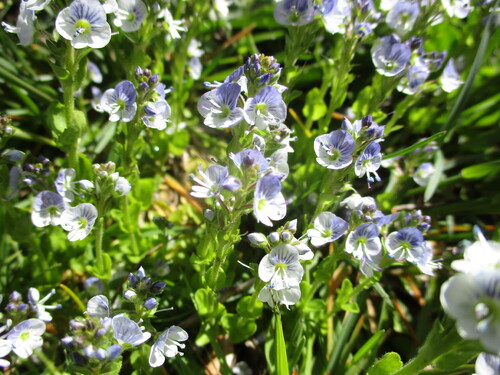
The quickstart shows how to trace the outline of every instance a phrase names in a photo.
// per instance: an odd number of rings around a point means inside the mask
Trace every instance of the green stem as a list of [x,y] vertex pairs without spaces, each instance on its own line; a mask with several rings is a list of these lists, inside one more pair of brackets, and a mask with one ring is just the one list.
[[104,217],[100,217],[97,222],[96,229],[96,236],[95,255],[97,263],[98,268],[101,272],[104,268],[104,263],[103,258],[102,247],[104,232]]
[[215,352],[217,357],[218,358],[221,365],[222,374],[230,375],[233,373],[229,367],[227,363],[225,358],[224,353],[216,337],[216,326],[212,326],[207,332],[210,340],[211,345]]
[[42,350],[38,350],[35,354],[49,371],[52,375],[57,375],[61,374],[57,368],[51,360],[44,354]]
[[[65,69],[69,72],[69,76],[66,80],[61,80],[61,84],[63,91],[64,104],[65,118],[68,129],[73,126],[73,119],[75,107],[75,100],[74,96],[75,92],[74,82],[75,52],[73,46],[69,43],[67,43],[66,55],[64,63],[65,65]],[[80,139],[80,133],[71,145],[69,151],[69,167],[73,168],[77,173],[78,169],[78,151]]]

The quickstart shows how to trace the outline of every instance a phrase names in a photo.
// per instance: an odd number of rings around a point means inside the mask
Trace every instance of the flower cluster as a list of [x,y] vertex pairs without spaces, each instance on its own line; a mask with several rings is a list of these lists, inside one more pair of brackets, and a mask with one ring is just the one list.
[[[217,164],[209,166],[205,171],[199,170],[200,178],[191,176],[198,185],[193,186],[192,195],[199,198],[215,198],[218,205],[233,211],[231,204],[236,201],[244,201],[241,206],[248,202],[247,194],[253,191],[252,207],[257,221],[272,227],[272,222],[283,218],[286,213],[286,203],[281,190],[282,186],[281,182],[288,174],[288,152],[294,151],[289,145],[291,132],[284,124],[287,109],[281,95],[285,88],[277,83],[282,68],[274,58],[262,55],[253,55],[247,59],[246,63],[228,76],[223,83],[207,83],[207,87],[216,87],[211,91],[205,93],[198,102],[198,111],[204,118],[204,124],[213,128],[237,128],[241,136],[237,140],[242,147],[239,152],[229,154],[230,163],[227,167]],[[245,101],[244,95],[248,96]]]
[[155,297],[162,292],[167,283],[159,281],[153,282],[150,277],[146,276],[144,269],[141,266],[136,274],[130,273],[129,276],[129,288],[125,291],[124,296],[127,300],[133,302],[136,307],[136,311],[141,312],[142,309],[148,310],[152,310],[157,307],[158,303]]
[[[373,1],[337,0],[324,0],[318,5],[312,0],[288,0],[278,2],[275,7],[274,15],[277,22],[283,25],[292,26],[300,26],[310,23],[319,18],[323,21],[325,29],[330,33],[334,34],[338,33],[363,38],[372,33],[379,24],[386,24],[394,33],[377,38],[371,49],[372,59],[378,73],[390,77],[398,77],[400,81],[397,89],[406,94],[411,95],[416,93],[432,72],[440,70],[447,53],[424,53],[423,48],[423,38],[410,37],[417,21],[427,25],[436,25],[443,21],[445,12],[452,17],[465,18],[471,9],[470,1],[442,1],[443,8],[435,7],[433,3],[419,2],[411,0],[399,1],[385,0],[380,3],[378,11]],[[441,77],[441,84],[444,91],[451,92],[462,84],[451,58]]]
[[[113,163],[108,163],[105,168],[100,165],[94,165],[95,175],[95,183],[84,179],[75,181],[75,171],[71,168],[61,170],[54,182],[56,192],[49,190],[43,190],[35,196],[31,218],[33,224],[38,227],[55,226],[60,226],[68,232],[68,241],[77,241],[86,238],[92,229],[98,216],[98,210],[94,204],[86,202],[73,204],[85,198],[85,194],[89,194],[97,201],[108,201],[110,196],[121,196],[127,194],[132,187],[125,178],[121,177],[115,172]],[[112,172],[108,173],[111,167]]]
[[373,121],[371,115],[367,115],[361,120],[357,120],[352,123],[346,118],[342,121],[342,129],[332,131],[331,133],[321,135],[315,138],[314,145],[314,150],[317,156],[316,160],[320,165],[329,169],[340,170],[347,168],[353,163],[353,155],[358,155],[354,164],[355,170],[355,174],[359,177],[367,176],[368,186],[375,181],[381,181],[377,173],[382,161],[381,149],[379,144],[383,139],[384,127],[379,125]]
[[51,290],[49,294],[40,299],[40,292],[35,288],[29,288],[27,295],[27,302],[24,302],[21,294],[15,291],[10,294],[5,309],[5,314],[0,314],[0,317],[4,323],[0,328],[0,367],[3,368],[10,366],[10,361],[4,358],[12,352],[20,358],[25,359],[32,355],[34,351],[42,346],[43,342],[42,336],[46,328],[45,322],[52,322],[52,317],[48,310],[56,309],[62,307],[59,305],[46,305],[47,300],[55,294],[55,290]]
[[284,305],[288,308],[292,305],[296,304],[300,298],[301,294],[299,285],[304,274],[304,270],[300,262],[313,259],[313,253],[306,243],[294,237],[297,229],[297,219],[287,223],[276,231],[269,234],[267,237],[260,233],[250,233],[248,237],[252,244],[265,250],[268,254],[263,257],[259,264],[258,271],[259,278],[266,283],[259,293],[258,298],[263,302],[268,303],[270,307],[274,307],[280,304]]
[[[167,283],[161,282],[153,282],[146,275],[144,270],[141,266],[136,274],[130,273],[129,280],[129,288],[124,294],[125,298],[133,302],[136,308],[135,312],[114,314],[109,299],[103,295],[96,295],[88,301],[84,319],[80,317],[70,320],[70,329],[72,334],[63,338],[62,343],[71,354],[71,358],[76,365],[84,367],[105,369],[109,364],[120,356],[123,351],[135,348],[149,340],[152,336],[151,332],[146,332],[144,326],[141,326],[143,319],[153,316],[154,312],[147,316],[143,315],[144,309],[149,310],[156,307],[157,303],[149,294],[156,295],[160,294]],[[181,328],[177,326],[172,326],[160,334],[151,349],[149,364],[153,367],[161,366],[164,362],[166,357],[171,358],[177,355],[182,355],[178,348],[185,348],[181,342],[188,340],[188,334]]]
[[138,66],[135,73],[136,85],[128,80],[123,81],[119,83],[113,88],[108,89],[102,94],[98,88],[94,88],[94,109],[100,112],[105,112],[109,114],[109,121],[131,122],[140,119],[146,127],[159,130],[163,130],[167,127],[167,123],[171,114],[171,109],[165,97],[170,90],[166,90],[166,86],[159,81],[159,75],[151,73],[148,69],[143,69]]

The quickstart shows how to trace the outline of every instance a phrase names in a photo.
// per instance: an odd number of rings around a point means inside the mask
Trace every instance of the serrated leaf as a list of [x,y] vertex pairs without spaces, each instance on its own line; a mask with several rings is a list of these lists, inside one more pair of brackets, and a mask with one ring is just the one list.
[[257,326],[254,320],[248,319],[242,316],[236,314],[228,313],[223,315],[221,319],[221,323],[223,327],[229,335],[230,339],[232,343],[238,343],[244,341],[255,333],[257,329]]

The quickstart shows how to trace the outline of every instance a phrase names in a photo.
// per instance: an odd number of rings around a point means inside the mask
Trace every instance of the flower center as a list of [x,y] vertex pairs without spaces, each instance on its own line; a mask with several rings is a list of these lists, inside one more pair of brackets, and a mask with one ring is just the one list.
[[20,341],[25,341],[29,340],[30,336],[30,333],[26,331],[27,332],[22,332],[19,337],[22,340]]
[[79,217],[78,223],[78,227],[79,229],[83,229],[86,228],[87,224],[88,224],[88,220],[86,218],[82,217],[80,219]]
[[75,24],[75,32],[74,36],[75,38],[80,35],[88,33],[91,29],[91,25],[89,21],[86,19],[79,19]]

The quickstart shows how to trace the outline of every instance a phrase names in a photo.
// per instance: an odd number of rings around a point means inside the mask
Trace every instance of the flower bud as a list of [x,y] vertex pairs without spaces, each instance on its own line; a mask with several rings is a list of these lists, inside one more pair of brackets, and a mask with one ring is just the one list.
[[145,306],[146,310],[151,310],[157,307],[157,301],[155,298],[151,297],[150,297],[146,299],[144,303],[144,308]]
[[273,232],[268,235],[268,237],[269,241],[274,244],[274,243],[278,243],[280,239],[278,232]]
[[160,294],[163,290],[165,288],[166,284],[167,283],[159,281],[154,283],[153,284],[150,289],[150,292],[154,294]]
[[247,237],[251,243],[257,246],[259,246],[267,243],[267,239],[266,238],[263,234],[259,233],[251,233],[247,235]]

